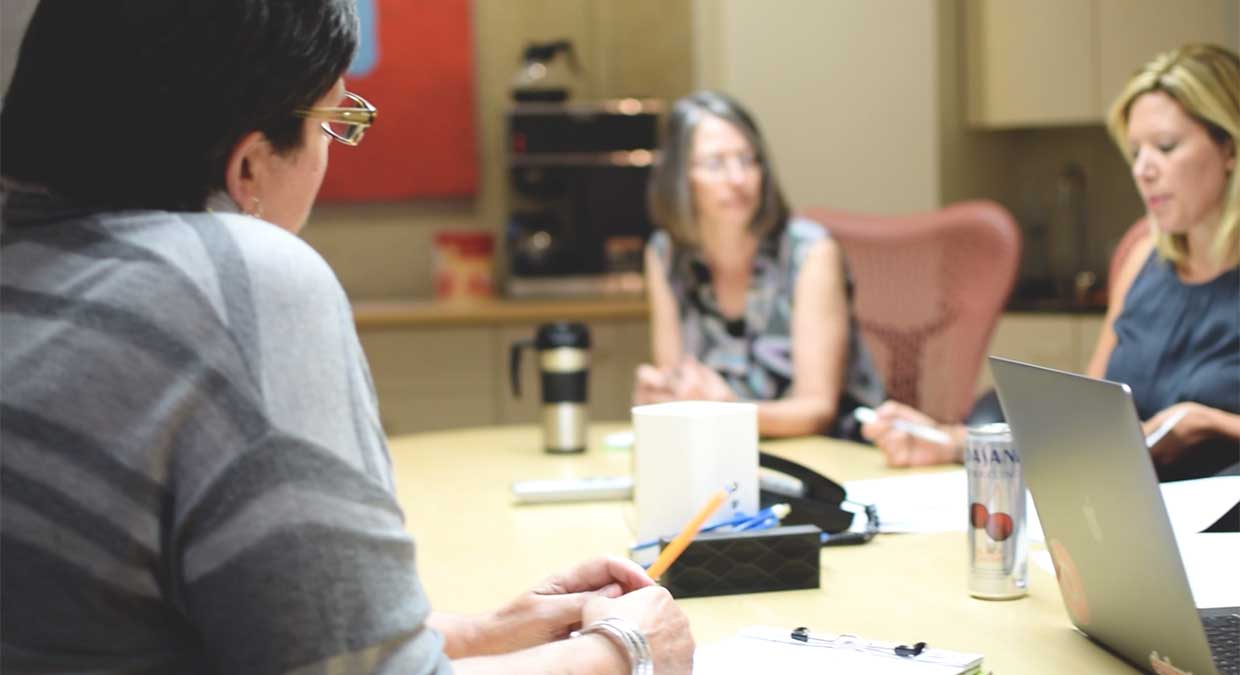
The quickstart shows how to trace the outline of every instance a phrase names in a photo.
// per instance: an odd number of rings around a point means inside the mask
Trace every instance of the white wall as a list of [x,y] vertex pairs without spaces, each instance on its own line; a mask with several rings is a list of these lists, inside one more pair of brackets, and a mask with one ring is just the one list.
[[852,210],[886,213],[928,210],[939,206],[937,3],[928,1],[886,0],[694,0],[697,85],[729,91],[751,109],[765,132],[787,195],[795,207],[820,205]]

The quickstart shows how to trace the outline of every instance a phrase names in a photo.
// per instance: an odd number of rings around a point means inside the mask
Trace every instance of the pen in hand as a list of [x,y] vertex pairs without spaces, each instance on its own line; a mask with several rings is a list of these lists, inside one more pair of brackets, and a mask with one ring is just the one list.
[[[912,422],[902,419],[894,419],[889,422],[893,428],[906,432],[913,436],[935,443],[946,446],[951,446],[955,443],[949,434],[927,425]],[[860,406],[853,411],[853,416],[864,425],[877,420],[877,413],[871,408]]]
[[702,508],[685,526],[682,530],[663,550],[648,570],[648,574],[651,579],[656,580],[670,567],[689,544],[701,528],[703,524],[737,488],[737,483],[731,482],[724,488],[714,493],[708,501]]
[[1145,440],[1147,449],[1152,448],[1168,434],[1175,425],[1185,417],[1187,410],[1181,409],[1167,419],[1158,427],[1145,437]]

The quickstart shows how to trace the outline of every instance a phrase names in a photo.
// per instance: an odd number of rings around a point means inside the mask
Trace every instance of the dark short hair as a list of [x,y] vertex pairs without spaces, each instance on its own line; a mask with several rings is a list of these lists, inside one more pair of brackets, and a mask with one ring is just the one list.
[[291,113],[322,99],[349,65],[359,37],[354,0],[41,0],[27,29],[0,119],[0,169],[7,179],[37,185],[75,203],[91,207],[202,210],[210,193],[224,188],[224,175],[230,152],[247,133],[260,130],[282,154],[302,147],[304,123]]
[[667,117],[658,160],[652,171],[648,188],[648,203],[653,221],[668,232],[673,239],[683,245],[696,246],[700,244],[689,174],[694,133],[701,122],[709,116],[718,117],[732,124],[746,137],[753,149],[762,173],[762,186],[759,204],[749,229],[760,237],[781,229],[789,218],[789,210],[778,182],[767,149],[757,125],[750,114],[736,101],[725,94],[714,91],[699,91],[675,101]]

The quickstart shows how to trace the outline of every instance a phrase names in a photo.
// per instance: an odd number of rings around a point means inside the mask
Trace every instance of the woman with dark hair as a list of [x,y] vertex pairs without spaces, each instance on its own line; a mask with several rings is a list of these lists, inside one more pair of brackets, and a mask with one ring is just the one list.
[[853,437],[850,411],[858,405],[874,405],[883,398],[882,388],[850,313],[850,283],[841,249],[818,223],[791,215],[755,121],[736,101],[718,92],[702,91],[676,101],[670,113],[659,161],[652,175],[649,192],[652,215],[659,227],[646,250],[646,279],[650,303],[654,364],[638,367],[634,397],[637,404],[681,399],[758,401],[759,432],[769,437],[823,433]]
[[[1132,77],[1111,107],[1106,121],[1114,142],[1130,163],[1133,181],[1148,210],[1149,232],[1124,259],[1118,275],[1111,283],[1107,315],[1086,375],[1129,384],[1147,435],[1169,423],[1171,429],[1148,450],[1161,480],[1173,480],[1207,476],[1240,466],[1240,182],[1237,178],[1237,140],[1240,136],[1240,57],[1219,46],[1191,44],[1156,56]],[[888,402],[877,408],[878,419],[864,427],[864,434],[884,450],[889,464],[900,466],[961,461],[965,430],[961,425],[938,424],[955,442],[945,446],[914,437],[892,424],[896,418],[935,426],[929,417],[900,403]]]
[[[358,28],[352,0],[41,0],[29,26],[0,118],[3,203],[0,207],[0,271],[2,530],[0,638],[5,672],[180,673],[540,672],[619,673],[657,663],[660,672],[688,672],[693,646],[685,618],[668,594],[629,561],[599,557],[554,577],[494,613],[470,617],[432,613],[415,571],[413,543],[404,529],[371,382],[344,291],[324,261],[297,237],[322,181],[330,144],[356,145],[378,114],[364,99],[345,90],[342,76],[356,47]],[[584,625],[584,638],[560,640]]]

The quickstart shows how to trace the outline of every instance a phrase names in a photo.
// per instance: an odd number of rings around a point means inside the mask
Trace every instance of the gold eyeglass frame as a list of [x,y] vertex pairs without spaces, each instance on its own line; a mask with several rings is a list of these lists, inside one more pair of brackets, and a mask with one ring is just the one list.
[[[365,132],[374,122],[378,113],[375,107],[359,95],[345,91],[345,97],[354,102],[359,107],[318,107],[299,109],[293,112],[299,117],[322,121],[321,126],[324,132],[337,141],[350,146],[358,146]],[[331,121],[350,125],[353,132],[347,135],[339,134],[330,127]]]

